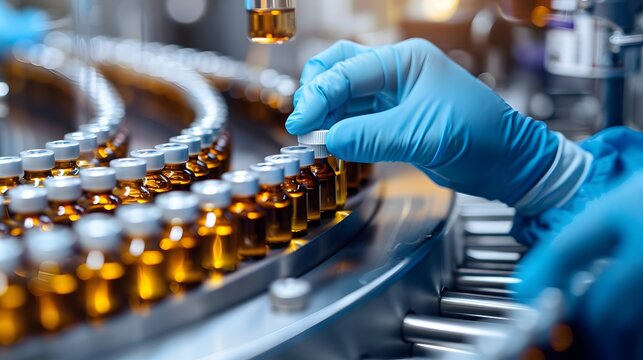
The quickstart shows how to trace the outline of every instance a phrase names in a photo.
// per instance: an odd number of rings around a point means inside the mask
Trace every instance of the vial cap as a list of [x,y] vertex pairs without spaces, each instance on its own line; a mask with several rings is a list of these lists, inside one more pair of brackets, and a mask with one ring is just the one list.
[[166,164],[179,164],[186,163],[189,158],[189,150],[188,146],[184,144],[174,143],[168,143],[155,146],[155,149],[159,150],[164,152]]
[[116,185],[116,174],[114,169],[105,167],[97,167],[93,168],[81,169],[80,173],[81,185],[83,190],[88,191],[111,191]]
[[0,238],[0,272],[7,274],[12,272],[19,268],[24,250],[22,243],[16,238]]
[[180,132],[184,135],[198,136],[201,140],[201,148],[204,149],[209,148],[213,141],[213,131],[209,129],[198,127],[194,127],[192,128],[185,129]]
[[271,302],[273,306],[276,310],[288,312],[298,311],[304,309],[308,304],[310,295],[312,288],[309,282],[303,279],[289,278],[282,279],[278,279],[272,282],[269,289]]
[[117,118],[101,117],[94,118],[92,122],[102,126],[107,126],[109,129],[110,136],[115,136],[118,131],[120,127],[121,123],[121,120]]
[[234,171],[223,174],[222,179],[227,182],[231,185],[231,191],[233,196],[251,196],[256,195],[259,189],[259,178],[257,174],[253,172],[249,171]]
[[153,205],[134,204],[120,207],[116,210],[116,217],[120,220],[127,235],[131,237],[144,237],[154,235],[160,233],[160,225],[162,217],[162,212],[158,207]]
[[299,158],[301,168],[302,167],[311,166],[314,162],[315,156],[314,150],[310,147],[306,146],[291,146],[289,147],[285,147],[281,149],[281,153],[283,154],[295,156]]
[[223,208],[229,206],[231,202],[231,185],[225,181],[215,180],[209,180],[196,183],[191,186],[191,191],[198,196],[201,207],[218,208]]
[[298,175],[300,171],[300,165],[299,158],[295,156],[291,155],[273,155],[271,156],[267,156],[264,160],[269,163],[271,163],[282,166],[284,169],[284,174],[289,177]]
[[190,223],[196,221],[198,214],[199,199],[196,195],[189,192],[181,191],[173,191],[175,192],[166,193],[158,196],[155,202],[157,206],[161,209],[163,220],[168,223],[177,220],[179,220],[185,223]]
[[66,161],[75,160],[79,158],[80,154],[80,145],[77,141],[71,140],[57,140],[57,141],[46,142],[46,149],[53,151],[55,160],[58,161]]
[[78,200],[82,194],[81,181],[79,178],[65,177],[55,177],[45,179],[45,187],[47,191],[47,196],[50,201],[63,201],[65,202]]
[[192,129],[193,128],[201,128],[206,129],[212,131],[213,140],[214,142],[214,139],[218,138],[222,130],[222,124],[218,122],[195,122],[190,125]]
[[8,191],[8,196],[10,201],[9,208],[14,213],[24,213],[28,214],[39,213],[45,210],[47,206],[47,191],[43,188],[37,188],[30,185],[22,185]]
[[144,149],[130,152],[130,156],[133,158],[137,158],[145,161],[147,171],[158,171],[163,169],[165,164],[165,154],[163,151],[155,149]]
[[42,149],[34,149],[20,152],[20,156],[22,160],[23,171],[42,171],[51,170],[54,166],[55,162],[54,157],[54,152],[50,150]]
[[169,139],[170,143],[174,143],[183,144],[188,146],[189,154],[191,156],[198,155],[201,151],[202,142],[200,137],[196,136],[188,135],[181,135],[179,136],[174,136]]
[[250,167],[251,170],[259,175],[259,183],[262,185],[278,185],[283,183],[284,179],[284,170],[283,166],[272,164],[274,163],[259,163],[251,166]]
[[21,176],[23,172],[22,159],[19,157],[12,156],[10,157],[0,157],[0,177],[4,178],[13,177],[17,177]]
[[122,158],[110,161],[110,167],[115,170],[117,180],[125,181],[140,180],[144,178],[146,174],[147,163],[144,160],[135,158]]
[[82,132],[88,133],[96,135],[97,139],[97,143],[100,145],[107,143],[110,135],[110,130],[109,126],[102,125],[94,123],[90,124],[83,124],[79,126],[79,130]]
[[329,156],[328,151],[326,147],[326,141],[328,130],[318,130],[298,137],[298,142],[302,145],[310,146],[314,151],[315,157],[316,159],[325,158]]
[[73,256],[76,239],[75,234],[69,229],[61,227],[54,227],[48,231],[42,231],[34,229],[27,231],[24,238],[27,252],[27,256],[30,262],[34,264],[40,264],[47,261],[60,262],[68,260]]
[[65,134],[64,139],[67,140],[72,140],[78,142],[80,147],[80,152],[86,152],[95,151],[98,145],[97,135],[93,134],[79,131],[80,132],[74,132]]
[[121,242],[123,230],[121,223],[115,218],[105,214],[100,214],[96,213],[87,215],[83,217],[74,224],[73,228],[79,239],[79,243],[82,249],[86,251],[96,250],[106,252],[117,250]]

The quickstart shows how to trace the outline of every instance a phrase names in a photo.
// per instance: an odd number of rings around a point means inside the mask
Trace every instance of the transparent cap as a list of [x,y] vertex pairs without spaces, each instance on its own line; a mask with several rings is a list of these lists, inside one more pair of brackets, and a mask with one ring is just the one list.
[[82,132],[88,133],[96,135],[98,144],[101,145],[105,144],[109,140],[110,134],[110,127],[103,125],[94,123],[92,124],[83,124],[79,126],[79,130]]
[[168,223],[177,220],[186,223],[190,223],[196,221],[198,214],[199,199],[196,195],[189,192],[181,191],[175,191],[157,196],[155,203],[161,209],[163,220]]
[[75,235],[70,229],[62,227],[54,227],[48,231],[42,231],[33,229],[26,232],[24,238],[27,252],[27,256],[30,262],[34,264],[40,264],[44,262],[61,262],[66,261],[73,257],[74,253],[74,248],[76,241]]
[[301,145],[310,146],[314,151],[315,157],[316,159],[327,158],[329,155],[328,151],[326,147],[326,141],[328,130],[318,130],[298,137],[298,141]]
[[315,156],[314,150],[310,147],[306,146],[299,146],[295,146],[285,147],[281,149],[281,153],[283,154],[295,156],[299,158],[301,168],[302,167],[311,166],[314,162]]
[[223,174],[222,179],[227,182],[231,185],[231,191],[233,196],[251,196],[256,195],[259,189],[259,178],[257,174],[253,172],[249,171],[234,171]]
[[146,171],[158,171],[163,169],[165,164],[165,154],[163,151],[155,149],[144,149],[130,152],[130,156],[133,158],[143,159],[146,163]]
[[13,272],[19,268],[21,264],[22,257],[24,253],[24,248],[22,243],[16,238],[0,238],[0,272],[7,274]]
[[157,206],[153,205],[134,204],[120,207],[116,210],[116,216],[122,224],[126,234],[131,237],[144,237],[159,234],[161,229],[160,227],[162,216],[162,212]]
[[94,168],[81,169],[80,174],[82,189],[86,191],[111,191],[116,185],[116,173],[114,169],[105,167],[98,167]]
[[54,152],[54,157],[56,161],[69,161],[78,159],[80,156],[80,145],[77,141],[71,140],[57,140],[57,141],[46,142],[46,148]]
[[122,241],[123,228],[120,222],[115,218],[109,215],[96,213],[86,215],[73,224],[73,228],[79,239],[79,243],[82,249],[86,251],[93,250],[107,252],[117,250]]
[[201,148],[202,144],[200,136],[184,135],[179,136],[175,136],[170,138],[169,140],[171,143],[175,143],[187,145],[189,150],[189,155],[192,156],[197,155],[201,152]]
[[20,152],[20,156],[22,160],[23,171],[45,171],[50,170],[54,167],[55,163],[54,156],[54,152],[50,150],[44,149],[34,149]]
[[155,146],[155,149],[159,150],[164,152],[165,156],[165,164],[179,164],[186,163],[189,158],[189,150],[188,146],[184,144],[174,143],[168,143]]
[[284,179],[284,170],[283,166],[278,165],[271,163],[258,163],[250,166],[251,171],[256,172],[259,176],[259,183],[262,185],[278,185],[283,183]]
[[81,181],[79,178],[65,177],[57,177],[53,178],[47,178],[45,181],[45,187],[47,191],[47,196],[50,201],[76,201],[82,194]]
[[10,157],[0,157],[0,177],[2,178],[17,177],[21,176],[23,172],[22,163],[22,159],[19,157],[12,156]]
[[146,174],[147,164],[145,160],[134,158],[122,158],[110,161],[110,167],[114,169],[116,174],[116,179],[122,181],[129,181],[140,180],[144,178]]
[[8,196],[10,201],[9,208],[13,213],[34,214],[43,212],[47,206],[47,189],[33,187],[32,185],[22,185],[8,191]]
[[93,134],[79,131],[65,134],[64,139],[67,140],[72,140],[78,142],[80,147],[80,152],[86,152],[95,151],[98,145],[97,135]]
[[273,155],[271,156],[267,156],[264,160],[269,163],[271,163],[282,166],[284,169],[285,176],[295,176],[299,174],[300,170],[300,165],[299,158],[295,156],[291,155]]
[[198,127],[195,127],[182,130],[182,135],[187,135],[200,137],[201,141],[201,148],[204,149],[209,148],[213,142],[213,131],[209,129]]
[[191,191],[198,196],[201,207],[218,208],[223,208],[229,206],[231,202],[231,185],[225,181],[215,180],[208,180],[195,183],[191,187]]

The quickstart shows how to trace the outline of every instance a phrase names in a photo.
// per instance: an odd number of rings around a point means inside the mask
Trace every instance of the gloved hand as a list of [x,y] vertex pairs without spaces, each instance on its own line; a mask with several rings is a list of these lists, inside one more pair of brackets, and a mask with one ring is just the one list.
[[330,129],[327,140],[328,150],[336,156],[349,161],[363,162],[398,161],[414,164],[437,183],[460,192],[502,201],[528,214],[535,214],[567,200],[584,180],[592,157],[558,134],[549,131],[544,124],[521,115],[488,88],[452,61],[427,40],[411,39],[395,45],[371,49],[343,40],[309,61],[303,70],[300,88],[295,95],[295,110],[287,120],[286,129],[296,136],[318,129]]
[[[518,274],[523,281],[514,287],[519,298],[526,301],[537,296],[546,287],[559,287],[566,295],[568,304],[577,304],[571,313],[593,336],[590,342],[598,346],[602,356],[611,359],[641,358],[643,354],[643,323],[643,229],[643,172],[639,171],[635,176],[602,198],[592,203],[557,237],[549,241],[542,241],[527,255]],[[595,261],[606,257],[612,258],[588,290],[579,300],[578,273],[589,269]]]
[[15,43],[21,41],[39,41],[44,31],[47,20],[46,14],[41,11],[33,9],[27,9],[22,11],[18,11],[9,6],[6,2],[0,0],[0,55],[4,54]]

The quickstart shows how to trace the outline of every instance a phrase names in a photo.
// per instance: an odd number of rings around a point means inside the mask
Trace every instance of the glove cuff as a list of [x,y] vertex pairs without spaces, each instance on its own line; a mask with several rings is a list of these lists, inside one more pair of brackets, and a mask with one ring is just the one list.
[[561,133],[555,133],[559,140],[559,144],[555,158],[550,168],[537,184],[514,205],[518,213],[525,216],[536,215],[548,209],[562,206],[575,194],[584,182],[588,175],[594,157],[588,152],[579,147],[577,144],[567,139]]

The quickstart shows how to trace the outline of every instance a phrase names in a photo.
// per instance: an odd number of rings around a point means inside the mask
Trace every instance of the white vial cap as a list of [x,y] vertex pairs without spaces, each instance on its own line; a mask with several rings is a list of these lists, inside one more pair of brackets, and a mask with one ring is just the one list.
[[311,165],[314,163],[315,155],[314,151],[311,147],[305,146],[292,146],[288,147],[281,148],[281,153],[283,154],[295,156],[299,158],[301,168],[302,167],[306,167]]
[[80,147],[80,152],[86,152],[95,151],[98,145],[97,135],[93,134],[79,131],[65,134],[64,139],[67,140],[72,140],[78,142]]
[[303,279],[291,278],[286,278],[282,279],[277,279],[270,284],[269,291],[271,303],[276,310],[286,312],[294,312],[302,310],[307,307],[312,288],[309,282]]
[[76,240],[75,234],[70,229],[62,227],[54,227],[48,231],[42,231],[34,229],[27,231],[24,238],[26,245],[28,260],[34,264],[40,264],[47,261],[60,262],[69,260],[74,255],[74,247]]
[[97,251],[108,252],[117,250],[121,242],[122,238],[123,228],[120,222],[115,218],[108,215],[95,213],[84,216],[72,226],[79,239],[79,243],[82,249],[86,251],[96,250]]
[[326,141],[328,130],[318,130],[298,137],[298,142],[302,145],[310,146],[314,150],[315,158],[318,159],[323,158],[327,158],[329,155],[328,151],[326,147]]
[[165,164],[179,164],[186,163],[189,158],[189,150],[188,146],[184,144],[174,143],[167,143],[165,144],[156,145],[155,148],[156,149],[164,152],[165,156]]
[[269,163],[271,163],[282,166],[284,169],[285,176],[295,176],[299,174],[300,170],[300,165],[299,158],[295,156],[291,155],[273,155],[271,156],[267,156],[264,160]]
[[183,144],[188,146],[190,156],[198,155],[201,151],[202,147],[202,142],[200,136],[184,135],[175,136],[170,138],[169,141],[172,143],[176,143]]
[[27,213],[25,214],[39,213],[45,210],[47,206],[47,189],[33,187],[32,185],[21,185],[8,191],[8,196],[10,201],[9,208],[13,213]]
[[123,181],[141,180],[145,177],[147,165],[145,160],[134,158],[122,158],[110,161],[110,167],[114,169],[116,173],[116,179]]
[[158,171],[163,169],[165,164],[165,154],[163,151],[155,149],[145,149],[141,150],[131,151],[130,154],[131,157],[143,160],[146,162],[146,167],[147,171]]
[[253,172],[249,171],[234,171],[223,174],[222,179],[227,182],[231,185],[231,191],[233,195],[240,196],[251,196],[256,195],[259,189],[259,178],[257,174]]
[[109,126],[102,125],[94,123],[92,124],[83,124],[79,126],[79,130],[82,132],[88,133],[96,135],[98,144],[101,145],[106,144],[109,139],[110,134],[110,130]]
[[10,157],[0,157],[0,178],[18,177],[22,175],[23,171],[22,163],[22,159],[19,157],[12,156]]
[[98,118],[93,119],[93,123],[95,123],[102,126],[106,126],[108,127],[110,132],[110,136],[115,136],[118,131],[121,124],[121,122],[119,119],[115,118],[100,117]]
[[191,191],[198,196],[201,207],[218,208],[223,208],[229,206],[231,202],[231,185],[225,181],[217,180],[209,180],[196,183],[191,186]]
[[180,134],[184,135],[198,136],[201,140],[201,148],[204,149],[209,148],[213,141],[213,131],[209,129],[198,127],[191,128],[185,129]]
[[69,161],[78,159],[80,155],[80,145],[77,141],[71,140],[57,140],[57,141],[46,142],[46,148],[54,152],[54,157],[56,161]]
[[24,250],[22,243],[18,239],[14,238],[0,238],[0,272],[6,274],[11,273],[17,269],[20,265],[22,257]]
[[116,211],[116,216],[122,224],[126,234],[131,237],[144,237],[160,233],[161,227],[162,212],[159,208],[153,205],[145,204],[135,204],[119,207]]
[[34,149],[20,152],[20,156],[22,160],[23,171],[43,171],[50,170],[54,167],[55,163],[54,156],[54,152],[50,150],[42,149]]
[[65,177],[54,177],[45,179],[45,187],[47,191],[47,196],[50,201],[64,201],[64,202],[77,200],[82,194],[81,181],[79,178]]
[[175,191],[157,196],[155,203],[161,209],[163,220],[168,223],[169,223],[175,220],[179,220],[185,223],[190,223],[196,221],[198,214],[199,199],[196,195],[189,192],[181,191]]
[[190,128],[200,128],[212,131],[212,134],[213,140],[219,137],[222,130],[222,125],[219,123],[209,123],[199,122],[195,122],[190,125]]
[[274,163],[259,163],[251,166],[250,167],[251,170],[259,175],[259,183],[262,185],[278,185],[283,183],[284,179],[284,170],[283,166],[272,164]]
[[116,174],[114,169],[105,167],[98,167],[94,168],[81,169],[80,174],[82,189],[86,191],[111,191],[116,185]]

